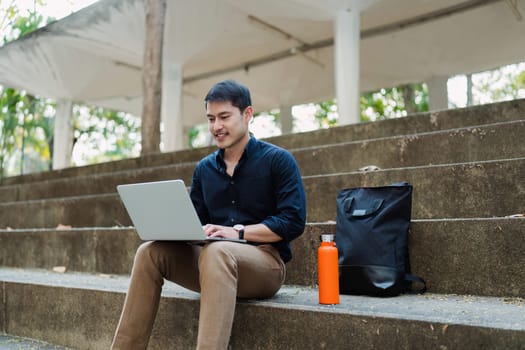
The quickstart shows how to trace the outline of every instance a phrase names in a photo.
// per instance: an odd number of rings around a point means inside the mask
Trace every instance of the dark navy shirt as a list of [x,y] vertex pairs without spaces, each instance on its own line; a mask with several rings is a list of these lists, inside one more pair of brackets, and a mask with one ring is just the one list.
[[249,225],[262,223],[275,233],[282,237],[282,241],[272,243],[278,250],[284,262],[291,260],[291,252],[289,242],[296,238],[303,233],[306,219],[306,205],[305,194],[301,177],[296,161],[288,151],[263,141],[251,137],[237,166],[232,177],[227,172],[223,156],[224,150],[220,149],[201,160],[197,165],[194,172],[190,191],[192,200],[203,225],[208,223],[226,226],[233,226],[237,224]]

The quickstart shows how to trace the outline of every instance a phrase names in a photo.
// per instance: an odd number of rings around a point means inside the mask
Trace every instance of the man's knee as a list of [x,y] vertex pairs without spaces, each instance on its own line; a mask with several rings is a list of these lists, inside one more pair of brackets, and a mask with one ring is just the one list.
[[164,242],[154,241],[149,241],[141,244],[137,249],[135,256],[134,265],[150,265],[152,264],[158,267],[163,264],[166,259],[171,253],[169,248]]
[[135,263],[142,261],[146,258],[148,259],[151,258],[152,250],[152,246],[154,242],[150,241],[142,243],[138,248],[135,254]]
[[135,264],[140,261],[144,260],[144,258],[150,255],[151,243],[152,242],[144,242],[138,247],[136,252],[135,253]]

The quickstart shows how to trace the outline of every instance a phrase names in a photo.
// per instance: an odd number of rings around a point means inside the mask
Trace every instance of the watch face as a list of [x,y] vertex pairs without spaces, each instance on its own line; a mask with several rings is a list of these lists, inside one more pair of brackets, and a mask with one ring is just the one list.
[[238,231],[242,230],[244,229],[244,225],[238,224],[237,224],[233,226],[234,229]]

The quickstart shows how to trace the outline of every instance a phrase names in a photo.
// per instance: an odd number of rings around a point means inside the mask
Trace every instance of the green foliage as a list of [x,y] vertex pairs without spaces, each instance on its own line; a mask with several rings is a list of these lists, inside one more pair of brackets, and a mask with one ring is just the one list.
[[320,128],[326,128],[331,127],[337,125],[337,105],[334,99],[316,104],[316,110],[315,117],[317,121]]
[[517,66],[520,71],[516,72],[516,66],[509,66],[494,70],[477,74],[472,76],[473,86],[474,103],[486,103],[521,98],[525,97],[525,64],[523,63]]
[[43,16],[34,12],[30,12],[29,17],[20,17],[15,20],[12,26],[12,34],[11,32],[12,38],[7,38],[9,37],[4,38],[4,43],[11,40],[15,40],[22,36],[23,36],[39,28],[40,24],[45,22]]
[[33,160],[41,165],[35,164],[38,170],[51,169],[49,140],[52,138],[52,118],[45,112],[49,107],[49,101],[43,99],[39,99],[20,91],[10,88],[0,88],[0,122],[1,126],[0,143],[0,176],[5,176],[7,162],[13,158],[16,153],[20,153],[21,158],[17,161],[21,173],[23,172],[27,150],[31,150]]
[[[0,30],[6,33],[3,39],[3,44],[17,39],[37,29],[42,25],[46,23],[44,17],[36,11],[37,5],[43,6],[44,4],[42,0],[34,0],[34,7],[33,11],[29,11],[28,14],[23,14],[18,7],[16,1],[12,0],[8,6],[4,8],[5,13],[0,22]],[[48,18],[47,22],[52,21],[52,18]],[[0,6],[3,2],[0,0]]]
[[[23,92],[10,88],[2,88],[0,92],[0,120],[2,133],[0,137],[0,177],[5,176],[6,163],[13,157],[17,150],[20,150],[21,156],[19,163],[20,171],[23,172],[25,151],[26,147],[30,147],[41,157],[49,159],[49,148],[46,142],[42,142],[42,137],[35,137],[36,134],[43,134],[44,141],[49,135],[49,118],[44,117],[43,111],[46,107],[36,98]],[[3,39],[4,43],[36,30],[44,21],[43,17],[34,11],[25,17],[21,15],[15,1],[12,1],[7,8],[0,24],[2,30],[9,29],[7,34]]]
[[134,116],[130,114],[98,107],[92,107],[80,105],[76,105],[73,109],[74,140],[75,144],[82,144],[84,148],[92,150],[90,155],[84,156],[83,160],[86,164],[117,160],[134,156],[138,156],[140,145],[140,118]]
[[422,84],[410,84],[403,86],[380,90],[375,92],[370,92],[362,94],[360,101],[361,117],[361,121],[368,121],[381,120],[405,116],[411,113],[428,111],[428,88]]
[[254,115],[254,119],[260,116],[264,116],[269,117],[273,120],[275,124],[279,124],[281,121],[280,110],[278,109],[274,109],[267,112],[260,113],[255,113]]
[[207,146],[209,145],[209,141],[208,137],[209,133],[208,128],[208,124],[200,124],[191,128],[188,135],[189,136],[189,140],[188,144],[189,148],[195,148]]
[[[400,117],[412,113],[428,111],[428,89],[426,85],[422,84],[410,84],[402,86],[386,89],[382,89],[378,91],[365,93],[361,95],[360,99],[361,121],[365,122]],[[322,102],[315,105],[316,110],[315,117],[320,128],[331,127],[337,125],[337,105],[334,99],[330,101]]]
[[426,84],[408,84],[400,87],[403,91],[404,99],[404,104],[406,111],[407,109],[408,114],[425,112],[429,110],[428,87]]
[[188,146],[191,148],[197,147],[196,141],[198,138],[201,131],[200,130],[198,127],[199,126],[194,126],[189,130],[189,134],[188,135],[189,139]]
[[525,89],[525,70],[523,70],[516,78],[516,84],[519,89]]
[[16,144],[16,130],[18,126],[17,110],[17,106],[19,99],[19,93],[13,89],[1,89],[0,100],[0,124],[1,128],[0,141],[0,178],[4,175],[7,160],[15,148]]

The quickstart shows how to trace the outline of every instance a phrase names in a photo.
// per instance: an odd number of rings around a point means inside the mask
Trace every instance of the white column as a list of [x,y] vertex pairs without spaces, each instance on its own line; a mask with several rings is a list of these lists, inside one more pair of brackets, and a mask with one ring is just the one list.
[[281,131],[283,135],[292,133],[293,129],[293,123],[292,106],[280,106]]
[[467,101],[466,106],[472,106],[473,104],[473,93],[472,88],[473,90],[472,74],[468,74],[467,76],[466,74],[467,84]]
[[338,11],[334,23],[334,31],[335,35],[334,42],[335,86],[339,118],[338,125],[357,123],[360,121],[360,107],[359,103],[360,93],[360,11],[357,7],[356,9],[347,9]]
[[438,110],[448,109],[448,89],[447,87],[448,77],[442,76],[436,76],[427,81],[429,98],[429,110],[433,111]]
[[60,169],[72,166],[71,165],[71,161],[73,142],[72,106],[72,101],[66,100],[58,100],[54,124],[53,151],[53,169]]
[[182,65],[178,63],[170,62],[165,61],[163,65],[162,104],[161,118],[163,126],[161,135],[162,151],[166,152],[178,150],[185,148],[185,139],[183,127],[182,112]]

